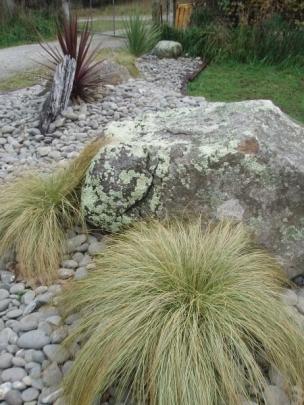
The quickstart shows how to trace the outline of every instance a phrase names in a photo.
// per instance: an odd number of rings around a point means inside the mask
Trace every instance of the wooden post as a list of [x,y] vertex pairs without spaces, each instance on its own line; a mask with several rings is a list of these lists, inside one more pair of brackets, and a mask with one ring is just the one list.
[[43,105],[40,117],[40,129],[43,134],[46,134],[48,132],[50,125],[67,106],[71,95],[76,68],[76,63],[75,59],[71,58],[70,56],[66,55],[63,60],[56,68],[52,85],[51,89]]

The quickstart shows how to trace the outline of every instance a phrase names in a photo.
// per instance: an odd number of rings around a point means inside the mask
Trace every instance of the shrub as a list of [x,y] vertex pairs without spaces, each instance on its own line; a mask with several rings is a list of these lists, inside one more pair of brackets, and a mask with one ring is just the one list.
[[91,29],[91,24],[87,20],[81,28],[80,38],[78,40],[78,21],[76,16],[73,16],[69,19],[64,18],[62,25],[57,21],[57,37],[59,42],[60,48],[54,47],[46,43],[39,42],[50,58],[48,67],[53,75],[57,66],[62,60],[64,55],[68,55],[76,60],[76,69],[71,96],[74,101],[80,99],[87,102],[95,99],[98,94],[100,86],[103,80],[100,70],[101,61],[95,60],[100,50],[99,45],[91,50],[93,35]]
[[272,18],[259,23],[255,25],[240,25],[237,27],[232,27],[222,21],[218,20],[200,27],[190,27],[183,31],[166,26],[162,29],[162,38],[167,39],[176,40],[182,43],[184,52],[192,56],[200,56],[208,62],[228,61],[244,63],[258,63],[292,66],[296,65],[301,67],[304,66],[304,50],[303,46],[304,38],[304,27],[295,27],[286,22],[279,16],[273,16]]
[[8,251],[15,251],[19,262],[21,275],[27,279],[36,279],[41,282],[48,283],[55,278],[62,258],[65,242],[65,230],[74,224],[83,222],[80,207],[79,187],[92,159],[104,142],[103,140],[98,140],[85,147],[78,157],[72,161],[64,168],[60,168],[51,174],[45,175],[34,173],[22,177],[9,184],[1,185],[0,190],[0,256]]
[[24,43],[38,42],[39,38],[38,32],[46,39],[54,38],[55,36],[56,29],[54,21],[50,14],[47,10],[43,11],[38,11],[18,9],[18,11],[11,16],[9,15],[1,15],[2,11],[0,7],[0,47],[4,47]]
[[287,280],[272,258],[264,252],[254,247],[242,226],[222,223],[203,232],[200,221],[185,223],[141,223],[117,237],[97,259],[95,271],[86,279],[72,284],[65,293],[62,304],[66,314],[79,312],[81,317],[66,344],[70,344],[76,340],[84,343],[65,379],[65,392],[69,404],[92,404],[95,397],[114,384],[118,398],[127,390],[136,402],[141,404],[170,405],[182,404],[187,405],[237,405],[241,396],[247,398],[254,388],[261,394],[266,381],[257,359],[263,363],[274,364],[293,384],[304,380],[304,338],[296,324],[292,321],[280,299],[280,294],[284,284]]
[[160,38],[160,30],[158,26],[152,25],[148,22],[137,15],[129,17],[125,22],[126,40],[128,49],[132,55],[139,56],[146,53],[152,50]]

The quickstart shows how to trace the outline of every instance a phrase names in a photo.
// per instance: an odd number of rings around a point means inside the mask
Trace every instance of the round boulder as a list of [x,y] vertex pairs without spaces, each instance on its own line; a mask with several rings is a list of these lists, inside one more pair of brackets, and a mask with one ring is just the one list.
[[182,55],[183,48],[182,50],[182,45],[178,42],[174,41],[162,40],[163,41],[159,41],[155,47],[152,52],[155,55],[159,58],[177,58]]
[[133,121],[115,122],[108,127],[106,134],[113,141],[101,150],[92,162],[82,190],[82,204],[87,220],[95,226],[106,231],[116,231],[135,220],[151,216],[179,215],[189,212],[203,215],[206,220],[228,218],[245,222],[254,232],[259,241],[277,255],[291,277],[304,272],[304,127],[294,122],[270,101],[247,101],[236,103],[208,103],[203,107],[186,108],[145,115]]

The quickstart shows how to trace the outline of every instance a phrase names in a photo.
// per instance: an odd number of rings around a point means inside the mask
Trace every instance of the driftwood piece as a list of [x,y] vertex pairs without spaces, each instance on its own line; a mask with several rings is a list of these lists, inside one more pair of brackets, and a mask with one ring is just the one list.
[[43,105],[40,117],[40,129],[43,134],[46,134],[48,132],[50,125],[67,106],[71,95],[73,84],[76,68],[76,60],[67,55],[66,54],[61,62],[56,68],[51,89]]

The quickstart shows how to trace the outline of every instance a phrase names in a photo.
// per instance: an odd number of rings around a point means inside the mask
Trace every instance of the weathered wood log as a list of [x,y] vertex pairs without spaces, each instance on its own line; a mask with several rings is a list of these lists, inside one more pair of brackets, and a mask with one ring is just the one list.
[[67,106],[71,95],[76,68],[76,63],[75,59],[71,58],[70,56],[66,55],[63,60],[56,68],[51,89],[43,105],[40,117],[40,129],[43,134],[46,134],[48,132],[50,125]]

